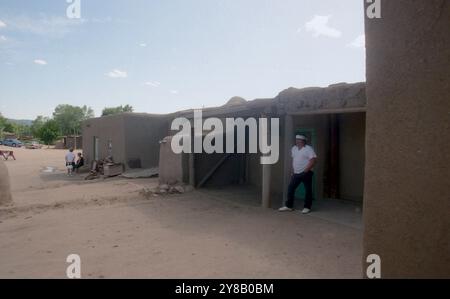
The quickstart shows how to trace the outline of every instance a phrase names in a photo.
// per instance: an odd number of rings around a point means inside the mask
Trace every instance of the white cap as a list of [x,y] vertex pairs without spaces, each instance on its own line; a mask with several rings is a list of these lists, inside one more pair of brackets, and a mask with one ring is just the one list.
[[301,135],[296,135],[296,139],[299,140],[307,141],[307,138],[305,136]]

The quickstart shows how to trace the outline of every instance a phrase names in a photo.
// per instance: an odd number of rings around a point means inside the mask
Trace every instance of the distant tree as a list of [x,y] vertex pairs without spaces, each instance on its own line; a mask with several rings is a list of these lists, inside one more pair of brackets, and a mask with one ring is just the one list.
[[6,125],[7,123],[7,119],[3,117],[1,113],[0,114],[0,138],[3,139],[3,133],[5,130]]
[[7,120],[0,112],[0,128],[3,128],[5,123],[7,122]]
[[3,131],[6,132],[11,133],[15,133],[17,128],[17,126],[13,123],[7,120],[6,121],[4,125]]
[[45,122],[40,128],[38,132],[38,137],[44,144],[49,145],[53,144],[58,137],[59,135],[60,129],[58,123],[54,120],[50,119]]
[[53,114],[53,118],[59,126],[60,133],[64,135],[73,135],[80,134],[81,128],[81,123],[86,120],[95,116],[92,108],[85,106],[81,107],[68,105],[64,105],[58,105],[55,109]]
[[24,124],[16,124],[18,123],[14,124],[14,129],[13,133],[20,139],[24,137],[27,137],[32,136],[31,126]]
[[9,120],[4,117],[0,114],[0,139],[3,139],[4,135],[4,133],[12,133],[16,135],[19,139],[25,136],[30,136],[31,134],[30,126],[24,123],[12,120]]
[[38,137],[40,128],[50,119],[42,116],[39,116],[32,122],[31,127],[31,133],[34,137]]
[[127,112],[133,112],[133,110],[134,110],[132,106],[128,105],[122,106],[123,105],[116,107],[108,107],[104,108],[102,112],[102,116],[113,115],[122,113]]

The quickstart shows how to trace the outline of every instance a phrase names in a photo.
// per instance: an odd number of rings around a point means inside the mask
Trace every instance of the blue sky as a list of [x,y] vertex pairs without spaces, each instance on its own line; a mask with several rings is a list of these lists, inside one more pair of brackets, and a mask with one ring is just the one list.
[[67,0],[0,0],[0,112],[8,118],[33,119],[38,115],[50,116],[57,104],[90,105],[98,116],[104,107],[131,104],[137,112],[164,113],[184,109],[222,105],[233,96],[241,96],[247,99],[274,97],[282,90],[289,87],[325,86],[339,82],[356,82],[365,80],[365,66],[363,0],[132,0],[81,0],[81,19],[70,19],[66,16]]

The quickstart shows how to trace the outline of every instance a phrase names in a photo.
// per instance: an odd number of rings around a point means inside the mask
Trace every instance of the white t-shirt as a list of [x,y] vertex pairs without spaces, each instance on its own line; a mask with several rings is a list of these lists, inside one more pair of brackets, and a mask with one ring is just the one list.
[[293,168],[295,174],[299,174],[303,172],[305,170],[309,163],[311,159],[316,158],[317,158],[317,156],[312,147],[308,145],[307,145],[300,149],[296,146],[293,147],[291,151],[292,158],[293,160],[292,164]]
[[75,154],[72,152],[68,152],[65,157],[66,162],[75,162]]

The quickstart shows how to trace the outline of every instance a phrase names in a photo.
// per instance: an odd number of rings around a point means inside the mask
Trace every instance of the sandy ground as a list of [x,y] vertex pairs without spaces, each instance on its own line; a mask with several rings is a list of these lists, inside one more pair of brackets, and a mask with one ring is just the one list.
[[[361,277],[362,229],[325,217],[327,213],[305,216],[298,213],[280,213],[273,210],[266,210],[252,204],[257,195],[244,187],[226,191],[214,190],[198,190],[190,193],[146,199],[139,194],[143,187],[157,185],[157,179],[135,179],[115,178],[85,182],[80,175],[69,179],[64,173],[63,157],[65,151],[49,149],[33,150],[15,149],[17,161],[7,161],[12,186],[14,205],[0,208],[0,278],[66,278],[66,259],[69,254],[78,254],[81,258],[82,278],[357,278]],[[54,167],[54,172],[42,172],[47,167]]]

